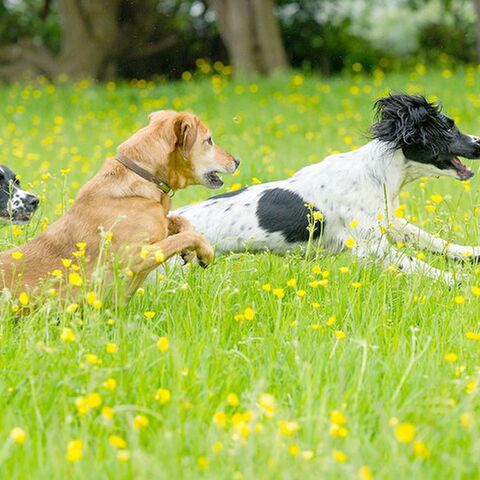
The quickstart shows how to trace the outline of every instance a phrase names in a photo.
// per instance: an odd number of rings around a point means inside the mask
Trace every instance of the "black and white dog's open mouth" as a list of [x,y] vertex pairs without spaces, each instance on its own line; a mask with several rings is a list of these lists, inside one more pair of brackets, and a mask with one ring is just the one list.
[[473,177],[474,173],[469,167],[462,163],[458,157],[453,157],[450,161],[451,164],[453,168],[456,172],[458,176],[458,177],[461,181],[465,181]]
[[0,214],[0,221],[6,222],[10,222],[14,224],[23,224],[28,223],[31,219],[35,211],[29,212],[15,213],[11,214],[7,211],[1,211]]

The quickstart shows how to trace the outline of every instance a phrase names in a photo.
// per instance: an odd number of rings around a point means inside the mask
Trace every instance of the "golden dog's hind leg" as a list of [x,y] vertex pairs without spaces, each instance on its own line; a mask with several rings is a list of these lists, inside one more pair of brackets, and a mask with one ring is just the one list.
[[187,254],[191,252],[195,253],[199,263],[204,268],[212,262],[214,257],[214,252],[212,246],[207,242],[203,236],[196,232],[192,231],[185,231],[170,236],[160,241],[143,248],[141,257],[130,266],[130,269],[133,273],[133,277],[130,285],[128,291],[129,296],[135,292],[143,282],[148,274],[160,264],[177,254]]

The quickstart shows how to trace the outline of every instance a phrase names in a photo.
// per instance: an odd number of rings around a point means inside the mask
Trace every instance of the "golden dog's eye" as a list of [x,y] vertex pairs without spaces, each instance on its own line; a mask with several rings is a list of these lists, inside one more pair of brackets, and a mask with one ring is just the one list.
[[208,145],[213,145],[213,142],[212,137],[210,137],[206,139],[206,143],[210,144]]

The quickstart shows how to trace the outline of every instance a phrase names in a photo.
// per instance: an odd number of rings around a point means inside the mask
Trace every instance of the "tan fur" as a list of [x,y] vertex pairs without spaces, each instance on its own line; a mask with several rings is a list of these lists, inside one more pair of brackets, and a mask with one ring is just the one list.
[[[91,275],[100,251],[100,228],[113,234],[111,245],[114,252],[120,253],[134,274],[131,289],[139,285],[151,270],[157,266],[153,253],[161,249],[165,260],[176,254],[183,254],[191,260],[193,251],[204,266],[213,260],[213,250],[203,237],[192,230],[187,220],[178,217],[166,218],[172,201],[153,184],[138,176],[114,159],[107,159],[99,172],[80,191],[70,210],[41,234],[21,247],[4,252],[0,256],[1,279],[0,286],[7,287],[15,294],[22,290],[31,290],[38,286],[40,281],[49,278],[49,273],[58,268],[67,274],[61,259],[74,259],[72,252],[77,251],[77,242],[86,242],[87,275]],[[202,173],[207,168],[232,173],[236,167],[234,159],[231,155],[206,141],[210,135],[208,128],[194,115],[169,111],[159,111],[150,115],[150,123],[119,146],[118,151],[165,182],[174,190],[184,188],[189,185],[206,183]],[[140,257],[141,246],[146,246],[153,256],[144,259]],[[24,256],[19,260],[13,260],[12,251],[21,251]]]

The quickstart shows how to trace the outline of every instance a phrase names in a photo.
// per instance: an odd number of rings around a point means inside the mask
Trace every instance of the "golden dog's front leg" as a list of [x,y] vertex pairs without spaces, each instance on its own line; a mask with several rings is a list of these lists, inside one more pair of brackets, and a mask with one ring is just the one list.
[[128,290],[129,295],[133,294],[143,282],[148,274],[160,264],[177,254],[184,255],[192,253],[196,256],[200,265],[205,268],[213,261],[214,253],[212,246],[207,242],[203,236],[196,232],[190,230],[169,236],[165,239],[143,248],[140,258],[136,259],[130,268],[133,273],[133,278]]
[[[189,221],[184,217],[177,215],[168,216],[168,231],[169,236],[188,231],[193,231],[193,227]],[[185,264],[192,262],[195,258],[195,251],[187,251],[179,254]]]
[[186,218],[179,215],[170,215],[167,217],[168,223],[168,232],[169,236],[188,231],[193,231],[193,227],[190,222]]

